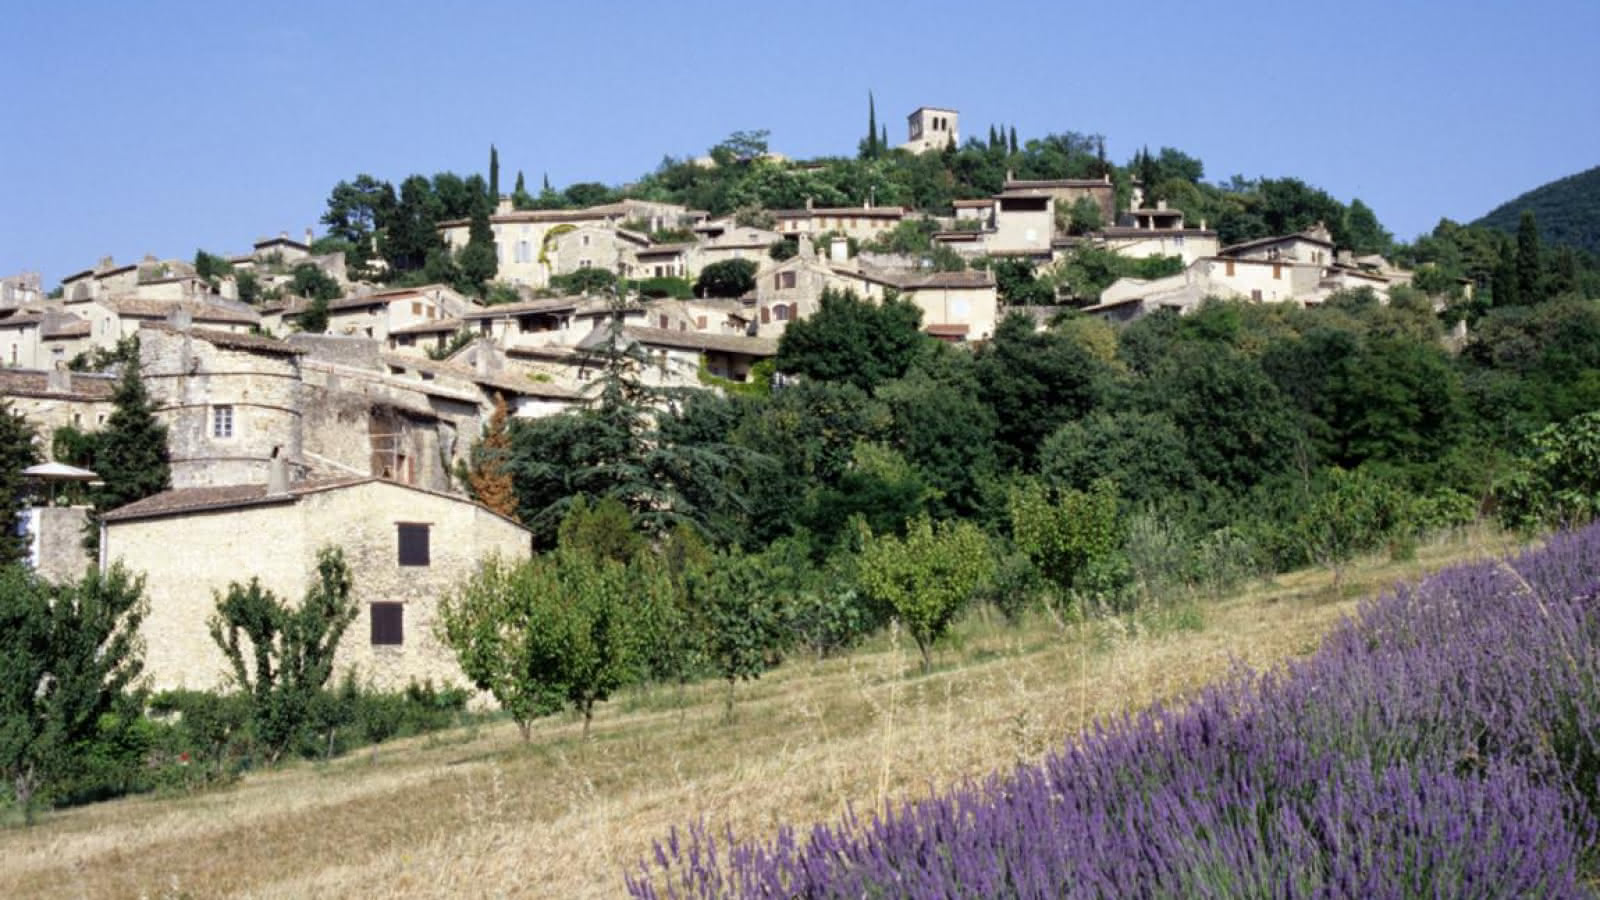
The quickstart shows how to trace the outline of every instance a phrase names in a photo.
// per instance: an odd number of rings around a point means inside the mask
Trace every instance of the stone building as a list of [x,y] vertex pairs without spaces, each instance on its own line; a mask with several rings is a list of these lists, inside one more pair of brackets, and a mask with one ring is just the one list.
[[336,672],[354,669],[360,682],[384,689],[399,689],[414,681],[468,686],[451,652],[433,635],[438,601],[471,575],[486,556],[518,561],[531,555],[532,535],[516,523],[466,499],[372,477],[289,482],[284,466],[257,483],[171,490],[106,513],[101,536],[102,567],[118,562],[145,576],[150,608],[141,630],[146,644],[145,669],[154,689],[215,689],[226,684],[228,663],[209,635],[207,622],[229,584],[255,578],[281,598],[298,604],[314,580],[317,551],[330,545],[341,548],[350,567],[359,613],[338,647]]
[[957,110],[926,106],[918,108],[907,117],[908,141],[900,146],[915,155],[930,151],[939,152],[950,146],[959,147],[959,115]]
[[302,351],[275,339],[165,323],[150,323],[140,330],[140,369],[159,418],[167,428],[173,487],[184,488],[264,482],[273,459],[282,458],[300,474],[307,469],[302,452],[302,410],[305,402],[300,367]]
[[57,428],[71,426],[83,431],[94,431],[102,425],[113,409],[112,397],[116,379],[107,375],[69,372],[65,368],[48,372],[11,369],[0,369],[0,394],[10,402],[12,408],[35,428],[41,453],[51,460],[51,436]]

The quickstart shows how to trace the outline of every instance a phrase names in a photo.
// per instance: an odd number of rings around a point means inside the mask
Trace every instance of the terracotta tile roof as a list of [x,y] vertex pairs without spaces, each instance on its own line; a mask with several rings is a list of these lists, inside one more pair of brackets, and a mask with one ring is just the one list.
[[181,329],[164,322],[141,323],[141,330],[152,330],[177,335],[187,335],[195,339],[204,341],[222,349],[237,350],[274,355],[297,356],[308,352],[276,339],[260,335],[235,333],[219,330],[199,328]]
[[230,302],[221,303],[209,301],[179,300],[153,300],[128,297],[114,297],[99,302],[121,315],[151,318],[165,318],[177,309],[188,313],[194,321],[222,322],[233,324],[260,324],[260,314],[242,305],[234,305]]
[[1020,189],[1089,188],[1113,189],[1113,184],[1103,179],[1050,179],[1038,180],[1016,179],[1008,179],[1003,182],[1002,190]]
[[508,373],[480,373],[474,368],[450,362],[389,354],[384,354],[382,358],[385,364],[437,375],[444,375],[474,384],[521,395],[558,399],[578,399],[580,395],[572,390],[549,383],[520,378]]
[[648,256],[673,255],[684,252],[696,246],[696,242],[677,242],[679,243],[659,244],[635,249],[636,256]]
[[389,331],[391,337],[396,336],[447,333],[453,333],[467,326],[461,318],[447,318],[423,323]]
[[52,315],[46,315],[41,330],[41,337],[45,339],[83,337],[90,335],[91,327],[89,322],[71,314],[63,313]]
[[924,332],[935,337],[965,337],[970,331],[970,324],[929,324],[924,327]]
[[108,523],[275,504],[293,503],[310,494],[344,489],[374,483],[388,484],[403,489],[473,506],[513,524],[519,524],[463,496],[435,491],[374,476],[358,476],[303,481],[290,486],[287,493],[269,496],[265,483],[168,490],[107,512],[101,517]]
[[[664,329],[639,326],[625,326],[624,334],[642,344],[674,348],[742,354],[753,356],[770,357],[776,355],[778,341],[771,339],[707,333],[697,331]],[[578,346],[588,349],[598,346],[606,340],[604,326],[592,331]]]
[[818,207],[809,209],[777,210],[773,214],[778,218],[803,218],[815,216],[841,216],[874,217],[903,217],[906,212],[905,208],[896,206],[878,207],[830,208]]
[[1300,240],[1325,246],[1334,247],[1333,242],[1316,237],[1306,231],[1292,234],[1266,237],[1249,241],[1242,242],[1220,249],[1219,255],[1227,256],[1256,247],[1294,240]]
[[979,208],[992,206],[993,202],[993,198],[983,198],[979,199],[973,199],[957,200],[953,201],[953,206],[957,208]]
[[994,287],[996,283],[991,273],[983,270],[968,270],[952,272],[932,272],[928,273],[883,271],[839,266],[833,266],[832,270],[839,275],[858,278],[906,291],[940,288],[980,288]]
[[65,392],[50,389],[48,371],[0,368],[0,396],[17,396],[70,399],[84,401],[109,401],[115,388],[115,379],[108,375],[93,373],[70,373],[69,389]]
[[1214,236],[1218,233],[1214,230],[1194,228],[1140,228],[1124,226],[1109,226],[1100,230],[1098,234],[1104,237],[1113,238],[1126,238],[1176,236],[1192,236],[1197,237]]
[[499,318],[524,314],[546,312],[556,312],[575,309],[587,299],[580,296],[566,296],[568,297],[549,298],[495,305],[466,313],[463,317],[468,320],[477,320]]

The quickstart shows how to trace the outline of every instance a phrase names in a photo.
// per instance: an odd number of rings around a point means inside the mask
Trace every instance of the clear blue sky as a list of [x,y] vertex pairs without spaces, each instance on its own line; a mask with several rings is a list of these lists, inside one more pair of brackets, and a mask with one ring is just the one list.
[[1207,178],[1294,175],[1347,200],[1359,196],[1403,239],[1430,229],[1441,216],[1469,220],[1526,189],[1600,163],[1600,2],[1257,3],[913,2],[509,2],[405,4],[54,3],[2,0],[5,43],[0,79],[6,133],[0,140],[0,274],[39,270],[49,285],[111,253],[119,260],[244,251],[255,237],[315,225],[332,184],[363,171],[397,182],[410,172],[485,171],[489,142],[498,144],[506,188],[521,168],[530,180],[624,182],[656,167],[663,154],[697,155],[734,129],[770,128],[773,149],[795,156],[851,153],[864,129],[869,88],[893,139],[903,139],[903,115],[922,103],[959,109],[965,137],[1004,122],[1026,137],[1067,130],[1106,135],[1109,156],[1122,163],[1140,146],[1176,146],[1204,160]]

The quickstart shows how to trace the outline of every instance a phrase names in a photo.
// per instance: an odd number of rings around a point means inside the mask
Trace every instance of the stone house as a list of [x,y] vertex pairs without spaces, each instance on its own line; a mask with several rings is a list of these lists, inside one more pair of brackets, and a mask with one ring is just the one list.
[[809,199],[803,209],[773,211],[777,221],[776,230],[785,237],[793,237],[804,234],[814,238],[827,232],[840,233],[863,242],[872,240],[895,228],[906,218],[907,210],[898,206],[875,206],[828,208],[814,207]]
[[335,667],[340,676],[353,667],[360,682],[392,691],[415,681],[468,686],[452,654],[435,636],[438,602],[474,572],[484,557],[523,560],[531,554],[532,535],[518,524],[464,498],[372,477],[290,482],[281,469],[266,482],[171,490],[106,513],[100,543],[102,568],[117,561],[145,577],[150,607],[141,632],[146,645],[145,670],[154,689],[217,689],[227,684],[229,666],[207,631],[218,597],[232,583],[259,578],[263,586],[290,603],[299,603],[315,578],[316,554],[322,547],[340,546],[350,568],[358,614],[338,647]]
[[[701,387],[699,373],[702,366],[708,374],[738,382],[746,381],[754,365],[777,355],[777,341],[771,339],[629,325],[623,328],[623,341],[635,342],[654,364],[639,373],[646,384],[666,387]],[[609,339],[606,327],[598,327],[580,345],[579,350],[592,350],[604,346]]]
[[[329,301],[327,334],[363,336],[386,342],[391,332],[444,319],[459,318],[480,307],[451,288],[438,283],[414,288],[399,288],[354,295]],[[302,307],[292,313],[286,311],[283,316],[285,324],[303,312]]]
[[69,425],[82,431],[93,431],[102,426],[114,407],[112,400],[116,379],[110,375],[72,372],[64,367],[47,371],[0,368],[0,394],[10,402],[12,408],[35,428],[41,453],[48,460],[52,460],[52,435],[56,429]]
[[1087,198],[1095,202],[1099,208],[1102,222],[1113,223],[1117,221],[1116,192],[1109,175],[1100,178],[1082,179],[1050,179],[1036,180],[1016,179],[1009,170],[1002,185],[1001,195],[1011,192],[1037,191],[1050,195],[1056,208],[1069,211],[1080,198]]
[[983,270],[939,272],[877,270],[862,266],[832,265],[827,285],[837,290],[848,290],[865,299],[880,303],[892,293],[922,310],[922,327],[925,332],[942,340],[957,342],[985,340],[992,336],[999,317],[997,287],[992,274]]
[[42,290],[40,273],[34,271],[26,271],[13,275],[0,277],[0,309],[11,309],[36,303],[44,299],[46,293]]
[[668,277],[691,278],[691,256],[698,246],[693,242],[677,242],[632,248],[622,272],[627,277],[642,279]]
[[1153,208],[1137,208],[1130,210],[1123,217],[1126,224],[1104,228],[1090,235],[1089,239],[1096,244],[1124,256],[1136,258],[1180,256],[1186,266],[1203,257],[1217,256],[1220,250],[1217,232],[1206,228],[1203,220],[1199,228],[1186,227],[1182,211],[1168,208],[1164,199]]
[[469,328],[464,319],[452,317],[391,330],[388,335],[387,346],[390,351],[397,354],[425,357],[431,352],[437,353],[447,348],[456,334]]
[[771,245],[785,238],[776,231],[750,227],[733,227],[715,236],[703,238],[693,250],[690,271],[697,273],[708,265],[735,259],[744,259],[757,263],[759,273],[776,265],[770,255]]

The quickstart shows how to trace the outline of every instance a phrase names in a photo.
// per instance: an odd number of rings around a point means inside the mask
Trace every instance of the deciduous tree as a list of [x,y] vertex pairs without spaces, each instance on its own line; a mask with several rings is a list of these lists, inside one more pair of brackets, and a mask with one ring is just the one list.
[[956,520],[936,524],[924,516],[911,524],[904,539],[891,535],[868,537],[860,556],[860,579],[862,590],[873,600],[892,610],[918,645],[925,674],[931,667],[931,649],[981,584],[990,579],[994,564],[985,534],[972,523]]

